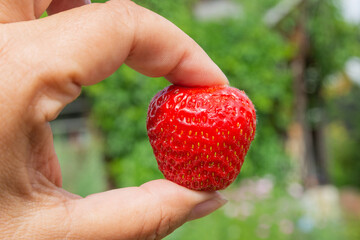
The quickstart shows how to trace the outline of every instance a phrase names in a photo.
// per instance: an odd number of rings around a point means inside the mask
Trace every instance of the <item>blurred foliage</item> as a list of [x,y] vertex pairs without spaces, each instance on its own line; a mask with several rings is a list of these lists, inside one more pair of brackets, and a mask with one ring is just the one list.
[[331,161],[330,168],[335,183],[341,186],[352,185],[360,188],[360,175],[359,177],[360,169],[360,153],[359,149],[360,137],[360,87],[355,85],[346,96],[339,96],[329,101],[328,106],[329,115],[332,122],[329,126],[329,135],[330,157]]
[[[345,63],[351,56],[360,55],[359,39],[360,35],[359,26],[353,25],[346,23],[340,11],[340,1],[334,0],[324,1],[314,0],[310,0],[308,6],[308,36],[310,41],[311,47],[310,51],[311,55],[311,70],[313,70],[307,77],[308,81],[318,80],[321,84],[329,74],[335,73],[343,69]],[[314,85],[310,83],[310,87]],[[311,87],[308,91],[312,91]]]
[[340,2],[335,0],[327,1],[310,0],[308,7],[308,31],[311,48],[310,49],[310,57],[308,69],[306,75],[309,111],[308,117],[309,123],[315,126],[324,122],[329,124],[328,133],[330,139],[327,139],[329,168],[333,182],[339,186],[350,185],[360,187],[360,179],[359,175],[360,169],[360,155],[357,149],[360,142],[360,95],[359,87],[354,84],[350,85],[350,90],[340,94],[331,97],[326,95],[324,90],[330,81],[334,81],[334,77],[328,77],[336,74],[337,79],[343,77],[339,72],[343,72],[345,63],[353,56],[360,56],[360,25],[353,25],[346,23],[340,11]]

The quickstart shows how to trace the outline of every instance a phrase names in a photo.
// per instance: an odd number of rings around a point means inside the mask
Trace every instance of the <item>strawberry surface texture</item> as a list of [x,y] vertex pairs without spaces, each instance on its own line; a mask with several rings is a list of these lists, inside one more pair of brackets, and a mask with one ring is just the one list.
[[224,189],[234,181],[239,173],[244,161],[245,156],[255,135],[256,123],[256,114],[253,104],[244,92],[232,87],[226,86],[189,88],[171,85],[158,93],[152,100],[148,108],[147,128],[149,139],[160,170],[167,179],[193,190],[212,191]]

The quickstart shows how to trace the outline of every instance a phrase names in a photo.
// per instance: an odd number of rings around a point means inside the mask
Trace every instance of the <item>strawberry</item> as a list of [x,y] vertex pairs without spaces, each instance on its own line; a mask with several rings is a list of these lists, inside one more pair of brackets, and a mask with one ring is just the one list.
[[232,87],[222,86],[203,88],[189,88],[172,85],[162,90],[152,99],[148,110],[147,127],[149,139],[160,170],[167,179],[193,190],[213,191],[223,189],[233,182],[239,173],[244,161],[244,158],[255,135],[256,117],[254,106],[244,92]]

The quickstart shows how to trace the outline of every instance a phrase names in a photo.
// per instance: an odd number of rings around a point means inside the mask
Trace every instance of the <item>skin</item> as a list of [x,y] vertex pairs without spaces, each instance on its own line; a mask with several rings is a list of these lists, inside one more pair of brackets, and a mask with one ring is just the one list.
[[[1,0],[0,5],[0,189],[0,239],[160,239],[167,235],[187,221],[205,216],[225,204],[226,200],[217,192],[208,193],[192,191],[165,180],[155,180],[138,187],[118,189],[92,195],[85,198],[67,192],[61,188],[62,183],[61,172],[53,144],[52,133],[48,122],[55,119],[64,106],[75,99],[80,94],[81,86],[96,84],[110,75],[124,63],[139,72],[152,77],[165,76],[170,82],[188,86],[206,86],[227,84],[227,79],[221,71],[195,42],[170,22],[156,14],[127,0],[113,0],[103,4],[90,4],[85,0]],[[51,16],[37,20],[46,9]]]

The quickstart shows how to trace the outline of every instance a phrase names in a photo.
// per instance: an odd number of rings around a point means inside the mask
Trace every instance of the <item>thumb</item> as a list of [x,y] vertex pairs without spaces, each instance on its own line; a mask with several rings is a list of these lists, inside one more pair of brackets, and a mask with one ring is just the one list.
[[70,237],[73,235],[82,239],[160,239],[169,234],[187,221],[202,217],[214,211],[226,203],[226,201],[218,192],[200,192],[192,191],[166,180],[157,180],[146,183],[140,187],[125,188],[92,195],[84,199],[74,200],[75,205],[72,212],[72,226]]

